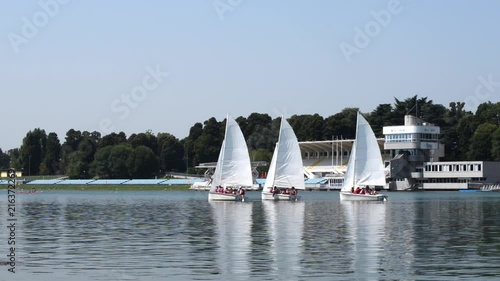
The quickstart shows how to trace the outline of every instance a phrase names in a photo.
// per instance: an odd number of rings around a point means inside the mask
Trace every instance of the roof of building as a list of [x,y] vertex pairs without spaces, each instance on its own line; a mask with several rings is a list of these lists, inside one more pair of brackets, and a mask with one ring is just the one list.
[[[355,139],[346,139],[342,140],[337,140],[315,141],[310,141],[298,142],[302,153],[325,152],[331,152],[332,150],[336,150],[342,148],[342,150],[346,150],[350,151],[352,148]],[[383,149],[384,145],[384,138],[378,138],[377,140],[380,148]]]

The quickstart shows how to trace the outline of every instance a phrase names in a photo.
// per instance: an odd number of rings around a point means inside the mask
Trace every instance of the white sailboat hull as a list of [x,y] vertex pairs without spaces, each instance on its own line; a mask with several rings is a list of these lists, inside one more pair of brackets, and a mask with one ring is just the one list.
[[345,201],[387,201],[387,196],[386,196],[382,194],[371,195],[367,194],[355,194],[349,191],[341,191],[340,194],[340,200]]
[[262,195],[262,200],[268,200],[287,201],[296,201],[300,199],[300,197],[295,195],[283,194],[277,194],[273,195],[272,193],[263,192]]
[[210,192],[208,196],[208,200],[211,201],[246,201],[245,196],[238,195],[232,194],[216,193]]

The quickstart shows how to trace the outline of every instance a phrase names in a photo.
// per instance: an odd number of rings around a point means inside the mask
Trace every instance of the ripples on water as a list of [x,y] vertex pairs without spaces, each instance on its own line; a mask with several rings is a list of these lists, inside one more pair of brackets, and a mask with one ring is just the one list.
[[[390,193],[388,202],[340,202],[336,192],[302,192],[302,202],[260,202],[258,193],[251,193],[251,202],[208,202],[206,192],[87,192],[65,191],[17,196],[16,256],[18,261],[15,274],[9,273],[6,266],[0,267],[0,280],[261,280],[482,280],[489,280],[500,275],[500,217],[499,209],[500,193],[460,193],[456,192]],[[0,200],[0,234],[3,238],[0,247],[0,260],[4,260],[7,253],[7,197],[5,193]]]

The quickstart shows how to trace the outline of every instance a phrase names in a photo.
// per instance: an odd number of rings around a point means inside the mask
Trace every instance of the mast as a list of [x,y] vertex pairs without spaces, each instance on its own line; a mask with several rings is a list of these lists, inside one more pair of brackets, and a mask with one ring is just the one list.
[[[335,142],[336,149],[335,147],[336,155],[336,166],[339,166],[338,161],[338,155],[339,157],[338,153],[339,155],[338,146],[338,142]],[[338,138],[335,139],[338,140]]]
[[[358,109],[357,116],[356,130],[355,139],[353,145],[356,145],[356,150],[357,148],[358,135],[359,127],[359,117],[360,113]],[[355,174],[356,168],[356,159],[352,159],[353,163],[353,173],[354,171],[353,177],[354,175],[353,181],[353,185],[356,185],[356,172]],[[352,152],[350,156],[351,158],[352,156]],[[356,153],[354,156],[355,156],[358,154]]]
[[415,103],[416,111],[416,116],[415,117],[419,118],[418,113],[418,100],[417,96],[415,96],[416,100],[415,99],[416,105]]
[[334,137],[332,134],[332,139],[331,152],[332,150],[331,159],[331,163],[332,169],[333,171],[333,166],[334,166],[333,162],[333,158],[334,148],[333,150],[334,144]]
[[343,141],[342,141],[343,139],[341,134],[340,148],[341,156],[340,162],[341,160],[341,165],[343,165],[343,150],[342,145]]

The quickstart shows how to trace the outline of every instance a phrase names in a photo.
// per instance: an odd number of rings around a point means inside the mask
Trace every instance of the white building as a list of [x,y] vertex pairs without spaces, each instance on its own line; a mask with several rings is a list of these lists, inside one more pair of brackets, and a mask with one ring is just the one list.
[[[500,162],[474,161],[439,162],[439,158],[444,156],[444,145],[439,143],[440,128],[408,114],[404,121],[404,125],[383,127],[384,138],[378,141],[387,168],[386,172],[387,180],[386,189],[395,190],[452,190],[476,188],[479,186],[487,184],[491,185],[500,183]],[[304,173],[307,178],[324,178],[328,181],[321,187],[325,188],[340,189],[354,140],[331,140],[329,141],[311,141],[299,143],[302,154],[304,166]]]

